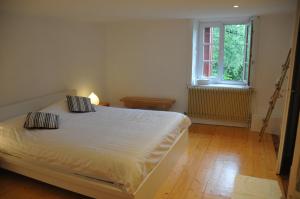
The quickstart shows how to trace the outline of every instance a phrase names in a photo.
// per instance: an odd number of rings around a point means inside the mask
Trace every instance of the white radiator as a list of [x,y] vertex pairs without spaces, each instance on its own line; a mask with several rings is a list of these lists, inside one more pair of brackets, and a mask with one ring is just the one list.
[[252,88],[231,88],[209,87],[190,87],[188,91],[188,115],[193,118],[219,120],[234,122],[245,122],[250,123],[251,117],[251,98]]

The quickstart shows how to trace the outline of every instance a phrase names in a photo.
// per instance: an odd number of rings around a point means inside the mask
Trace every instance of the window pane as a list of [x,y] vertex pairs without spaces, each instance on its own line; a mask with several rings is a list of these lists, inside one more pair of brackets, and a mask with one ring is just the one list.
[[217,77],[218,75],[218,73],[219,69],[218,71],[219,66],[217,61],[212,61],[211,63],[212,67],[211,76],[213,77]]
[[211,29],[210,27],[206,27],[204,31],[204,43],[210,43]]
[[211,69],[211,66],[209,61],[204,61],[203,64],[203,76],[208,77],[209,77],[211,72],[210,73]]
[[211,45],[204,45],[204,54],[203,59],[209,61],[207,60],[211,60]]
[[204,61],[203,64],[203,76],[208,77],[213,77],[217,76],[218,72],[218,62],[212,61]]
[[245,58],[246,36],[246,29],[247,25],[242,24],[244,25],[225,25],[224,40],[224,72],[223,79],[226,80],[242,81],[244,78],[244,68]]
[[246,46],[246,50],[245,57],[246,55],[245,62],[245,67],[244,80],[248,80],[249,72],[250,59],[251,47],[251,31],[252,33],[251,27],[252,29],[251,25],[248,25],[246,29],[247,33],[246,31],[247,37],[246,42],[247,42]]
[[203,43],[204,41],[203,50],[203,71],[202,76],[209,77],[218,76],[219,50],[220,27],[206,27],[205,29],[204,27],[204,32]]
[[220,37],[220,28],[214,27],[213,30],[213,35],[212,39],[213,43],[212,48],[212,60],[213,62],[212,67],[212,71],[211,76],[216,77],[218,76],[219,66],[219,53]]

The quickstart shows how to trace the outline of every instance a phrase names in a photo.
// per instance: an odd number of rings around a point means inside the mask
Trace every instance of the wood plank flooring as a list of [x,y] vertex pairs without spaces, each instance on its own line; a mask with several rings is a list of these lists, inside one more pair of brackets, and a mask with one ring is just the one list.
[[[235,176],[239,174],[278,180],[280,180],[275,174],[276,157],[271,136],[267,134],[262,143],[258,142],[258,133],[251,132],[245,128],[239,128],[218,126],[200,125],[192,125],[190,129],[188,149],[179,159],[170,174],[157,193],[155,199],[225,199],[230,198],[234,184]],[[35,199],[39,198],[48,199],[63,199],[86,198],[86,197],[67,191],[3,170],[0,170],[0,199]]]

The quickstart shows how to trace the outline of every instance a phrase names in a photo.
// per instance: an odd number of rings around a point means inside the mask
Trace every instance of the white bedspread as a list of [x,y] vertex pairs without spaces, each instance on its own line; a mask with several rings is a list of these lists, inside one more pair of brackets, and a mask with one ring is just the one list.
[[96,106],[97,112],[87,113],[68,113],[66,101],[62,101],[43,110],[49,112],[59,114],[61,119],[60,124],[60,128],[56,130],[27,130],[23,128],[25,116],[21,116],[5,122],[0,123],[0,152],[5,153],[19,157],[34,163],[46,165],[51,168],[59,169],[63,171],[113,183],[129,193],[134,193],[138,186],[146,176],[155,166],[170,147],[180,133],[190,125],[190,120],[182,114],[173,112],[148,111]]

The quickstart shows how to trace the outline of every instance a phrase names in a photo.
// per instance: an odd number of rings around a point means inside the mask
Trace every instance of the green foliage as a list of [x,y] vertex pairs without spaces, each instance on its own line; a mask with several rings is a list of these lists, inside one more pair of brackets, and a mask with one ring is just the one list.
[[243,69],[245,57],[244,56],[245,49],[246,33],[246,25],[225,25],[224,44],[224,80],[235,80],[239,81],[243,80]]

